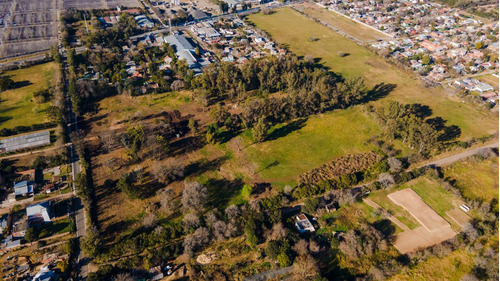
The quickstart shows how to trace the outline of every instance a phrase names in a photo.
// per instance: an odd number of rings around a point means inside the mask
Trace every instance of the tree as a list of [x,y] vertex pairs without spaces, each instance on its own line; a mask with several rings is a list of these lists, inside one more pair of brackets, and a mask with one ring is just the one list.
[[168,184],[176,180],[181,179],[184,175],[184,171],[185,167],[181,162],[172,158],[167,160],[164,164],[159,163],[161,162],[156,162],[153,164],[151,172],[158,181],[159,182],[164,184]]
[[133,178],[132,174],[123,174],[118,181],[117,186],[121,191],[128,195],[129,198],[134,199],[138,198],[141,194],[141,191],[139,186],[135,186],[133,182]]
[[319,273],[319,269],[313,257],[309,254],[304,254],[298,256],[293,266],[293,279],[298,281],[301,280],[307,281],[308,280],[315,280]]
[[36,169],[43,170],[47,168],[48,166],[47,160],[45,156],[38,156],[34,161],[32,166]]
[[172,212],[174,207],[173,196],[173,191],[170,187],[169,189],[163,190],[160,192],[159,196],[160,200],[161,210],[168,214]]
[[229,6],[226,2],[222,1],[219,2],[219,7],[222,12],[224,13],[228,12],[229,8]]
[[483,48],[484,45],[483,42],[477,42],[475,45],[475,49],[479,50]]
[[129,273],[119,273],[119,274],[115,276],[112,280],[115,281],[135,281],[136,279]]
[[392,157],[388,158],[388,161],[387,161],[390,168],[390,171],[394,173],[395,172],[399,172],[403,168],[403,164],[402,164],[401,160],[398,159],[394,157]]
[[292,262],[289,256],[286,252],[281,252],[277,257],[278,262],[281,268],[282,267],[287,267],[291,265],[292,263]]
[[24,239],[29,242],[33,242],[37,240],[38,240],[40,232],[38,228],[32,227],[27,229],[25,234]]
[[198,126],[199,126],[197,121],[195,120],[197,119],[191,118],[190,117],[188,124],[188,126],[193,135],[193,136],[197,134],[198,132]]
[[273,260],[276,260],[278,256],[280,253],[280,245],[277,241],[273,240],[271,240],[267,242],[265,252],[268,257]]
[[174,80],[176,81],[172,82],[171,86],[170,86],[173,91],[179,91],[184,88],[184,82],[181,80]]
[[252,221],[248,221],[244,228],[244,232],[246,236],[248,244],[251,246],[256,246],[258,242],[258,238],[256,234],[256,227],[254,222]]
[[245,184],[242,189],[241,192],[241,196],[246,199],[249,199],[252,193],[252,186],[248,184]]
[[195,182],[189,183],[185,182],[185,187],[183,191],[181,200],[183,207],[186,211],[197,212],[201,212],[205,209],[205,204],[208,198],[208,193],[207,188],[200,184],[201,183]]
[[318,208],[319,200],[318,198],[307,198],[304,203],[303,207],[302,208],[303,212],[310,214],[313,214],[316,210]]
[[95,257],[101,252],[103,244],[103,242],[100,237],[99,233],[96,227],[94,226],[93,226],[88,229],[84,238],[81,243],[82,251],[83,249],[84,254],[90,257]]
[[268,131],[270,127],[269,124],[264,117],[260,117],[257,122],[252,129],[253,136],[256,141],[259,142],[263,142],[267,137]]
[[200,226],[200,221],[199,217],[195,214],[191,213],[189,213],[185,215],[183,219],[183,226],[186,232],[190,233]]
[[280,222],[276,224],[272,228],[270,236],[269,235],[268,239],[275,240],[280,240],[284,238],[288,235],[288,229],[284,227],[282,223]]
[[46,114],[48,118],[51,122],[61,122],[63,119],[64,121],[64,116],[60,108],[55,106],[49,106],[46,110]]
[[422,64],[425,65],[429,65],[431,62],[431,57],[428,55],[424,55],[426,56],[423,56],[422,60]]
[[0,76],[0,92],[2,92],[6,90],[11,88],[14,84],[14,82],[10,77],[4,76]]

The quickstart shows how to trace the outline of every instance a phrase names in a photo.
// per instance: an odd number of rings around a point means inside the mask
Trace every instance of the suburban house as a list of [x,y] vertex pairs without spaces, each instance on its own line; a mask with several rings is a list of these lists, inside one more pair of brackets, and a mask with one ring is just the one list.
[[301,234],[302,233],[309,231],[310,232],[314,232],[315,230],[315,229],[305,214],[301,214],[297,216],[296,215],[296,220],[297,220],[295,224]]
[[40,271],[34,276],[33,281],[47,281],[54,280],[55,274],[54,272],[47,267],[43,266]]
[[31,205],[26,208],[26,214],[28,218],[28,223],[30,227],[37,226],[51,221],[50,209],[51,203],[50,201],[46,201],[44,202],[43,202]]
[[32,194],[33,194],[34,186],[34,185],[33,181],[24,181],[16,183],[15,183],[14,187],[14,191],[15,197],[21,197],[28,196]]

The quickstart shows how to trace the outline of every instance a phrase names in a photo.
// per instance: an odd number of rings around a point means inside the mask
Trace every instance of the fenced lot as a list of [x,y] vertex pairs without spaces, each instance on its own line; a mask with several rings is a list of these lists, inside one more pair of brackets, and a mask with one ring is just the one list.
[[445,220],[423,201],[421,197],[414,191],[410,188],[409,188],[389,194],[389,199],[409,212],[422,226],[415,229],[398,234],[394,246],[402,253],[414,251],[421,247],[427,247],[447,240],[455,236],[456,232],[452,229],[450,224]]
[[114,9],[118,6],[122,6],[130,8],[131,7],[141,7],[137,0],[63,0],[63,8],[66,9],[72,8],[77,9],[87,10],[92,9]]
[[12,0],[0,2],[0,37],[1,46],[0,47],[0,58],[4,58],[32,53],[47,50],[52,46],[57,44],[57,19],[56,2],[51,0],[39,0],[35,1],[27,0]]

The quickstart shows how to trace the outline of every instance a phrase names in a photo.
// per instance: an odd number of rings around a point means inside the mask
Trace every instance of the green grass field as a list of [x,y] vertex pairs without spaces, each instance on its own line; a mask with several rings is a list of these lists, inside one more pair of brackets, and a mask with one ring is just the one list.
[[458,250],[442,258],[440,257],[432,257],[425,261],[408,270],[398,274],[389,279],[393,281],[406,280],[419,280],[423,281],[430,280],[460,280],[463,276],[471,271],[474,264],[473,258],[462,250]]
[[390,200],[387,195],[394,191],[388,192],[385,190],[380,190],[371,193],[369,198],[386,210],[399,220],[402,223],[406,225],[409,229],[414,229],[420,226],[420,225],[412,215],[402,207],[397,205]]
[[[257,163],[258,175],[274,185],[283,186],[287,184],[294,184],[299,175],[342,155],[366,152],[372,150],[373,146],[367,143],[370,137],[379,133],[380,129],[376,122],[362,113],[360,107],[354,107],[349,109],[336,111],[311,117],[304,123],[302,128],[291,132],[285,136],[281,136],[275,139],[252,145],[242,150],[248,159]],[[270,130],[270,136],[273,137],[273,131],[287,125],[280,125]],[[252,141],[248,134],[243,136],[249,145]]]
[[444,218],[446,217],[446,212],[451,210],[453,207],[453,202],[454,196],[449,192],[448,192],[436,181],[424,176],[409,182],[405,184],[403,188],[408,187],[412,188],[422,199],[425,203],[431,207],[434,211]]
[[53,84],[53,74],[56,69],[57,65],[51,62],[22,69],[4,72],[4,75],[10,76],[14,81],[21,85],[17,88],[8,90],[0,93],[0,128],[12,128],[16,126],[29,126],[35,124],[43,123],[49,121],[46,117],[45,110],[51,103],[49,102],[40,104],[36,104],[33,99],[33,93],[40,90],[47,89]]
[[498,172],[499,168],[498,163],[498,158],[493,159],[489,159],[482,161],[469,160],[457,163],[444,169],[444,176],[452,180],[456,180],[455,184],[461,188],[464,195],[469,198],[476,198],[483,199],[489,202],[494,198],[498,198],[499,194],[499,177]]
[[[270,15],[254,14],[248,17],[251,22],[268,33],[276,41],[284,45],[292,52],[300,56],[311,55],[316,58],[321,58],[320,62],[333,71],[347,77],[352,76],[362,76],[370,87],[382,82],[396,84],[397,88],[385,98],[374,103],[375,105],[392,100],[398,100],[405,103],[420,103],[430,106],[435,116],[439,116],[448,121],[448,125],[458,125],[462,131],[461,139],[466,139],[490,134],[498,130],[498,116],[489,112],[478,109],[473,105],[465,103],[445,95],[442,89],[436,88],[425,88],[420,81],[392,66],[363,47],[289,8],[281,8]],[[341,57],[337,56],[338,51],[348,52],[349,56]],[[310,37],[318,38],[318,41],[311,42]],[[347,122],[344,126],[351,126]]]

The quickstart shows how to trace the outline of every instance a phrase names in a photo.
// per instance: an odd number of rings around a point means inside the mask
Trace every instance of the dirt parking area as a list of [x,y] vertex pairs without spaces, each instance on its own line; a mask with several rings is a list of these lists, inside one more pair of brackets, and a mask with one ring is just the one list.
[[440,243],[453,237],[457,234],[451,227],[451,225],[426,204],[418,194],[410,188],[408,188],[403,190],[392,193],[388,195],[389,199],[393,201],[395,204],[399,205],[408,211],[422,226],[410,231],[405,231],[397,235],[394,245],[402,254],[411,252]]

